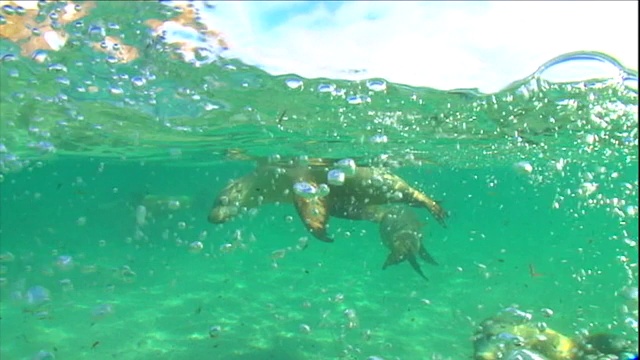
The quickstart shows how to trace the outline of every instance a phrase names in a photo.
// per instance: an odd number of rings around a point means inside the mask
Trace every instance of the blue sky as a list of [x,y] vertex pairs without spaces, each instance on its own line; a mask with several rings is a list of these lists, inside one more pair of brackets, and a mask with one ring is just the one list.
[[[378,1],[224,1],[212,3],[216,6],[202,15],[210,27],[223,33],[231,48],[224,56],[239,58],[246,63],[258,66],[273,74],[295,73],[308,78],[321,77],[356,79],[379,77],[395,82],[418,86],[427,86],[443,89],[476,87],[483,91],[495,91],[534,72],[543,63],[561,54],[581,50],[601,51],[614,57],[630,68],[637,69],[638,57],[638,1],[567,1],[428,2]],[[366,70],[356,74],[349,70]]]

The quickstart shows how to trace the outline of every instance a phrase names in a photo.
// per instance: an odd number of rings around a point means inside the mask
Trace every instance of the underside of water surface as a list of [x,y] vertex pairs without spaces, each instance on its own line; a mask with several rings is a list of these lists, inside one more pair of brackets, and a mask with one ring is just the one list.
[[[75,4],[46,2],[34,8],[5,4],[0,23],[0,355],[4,359],[334,359],[589,359],[584,342],[604,355],[637,357],[638,281],[638,72],[597,51],[560,54],[498,92],[409,86],[378,78],[355,80],[277,75],[223,54],[230,45],[216,32],[187,16],[190,8],[147,2],[107,2]],[[360,176],[371,185],[397,177],[444,208],[446,219],[440,222],[432,209],[394,198],[414,214],[396,228],[412,239],[416,233],[432,261],[416,256],[423,276],[406,259],[382,269],[393,245],[374,219],[363,216],[375,196],[349,184],[349,176]],[[234,218],[216,225],[206,220],[226,186],[253,173],[265,192],[257,205],[245,205]],[[317,239],[295,199],[306,199],[331,215],[327,228],[332,244]],[[206,44],[190,47],[172,40],[160,26],[170,20],[195,27]],[[598,65],[606,75],[559,81],[555,75],[586,63]],[[559,337],[567,353],[536,346],[540,334]],[[496,334],[483,325],[488,318],[503,325]],[[318,172],[322,181],[303,181]],[[288,183],[280,174],[296,173]]]

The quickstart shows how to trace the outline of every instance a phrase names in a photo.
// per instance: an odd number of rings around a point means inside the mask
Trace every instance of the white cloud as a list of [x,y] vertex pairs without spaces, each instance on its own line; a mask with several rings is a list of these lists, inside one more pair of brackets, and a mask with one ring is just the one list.
[[[247,63],[259,66],[273,74],[295,73],[305,77],[361,78],[381,77],[393,82],[444,89],[477,87],[484,91],[495,91],[532,73],[547,60],[564,53],[581,50],[601,51],[618,59],[626,66],[637,69],[638,55],[638,2],[583,2],[530,2],[367,2],[353,1],[340,4],[321,2],[220,2],[207,18],[212,27],[222,31],[232,47],[227,56],[237,57]],[[367,69],[366,74],[349,74],[347,70]]]

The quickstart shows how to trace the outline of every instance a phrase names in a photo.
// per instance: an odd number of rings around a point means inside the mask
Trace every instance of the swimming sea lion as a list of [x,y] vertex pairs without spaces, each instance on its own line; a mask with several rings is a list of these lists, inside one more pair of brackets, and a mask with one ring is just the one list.
[[380,222],[380,233],[383,243],[391,251],[383,266],[384,269],[391,265],[397,264],[406,260],[419,275],[427,281],[427,278],[422,271],[416,257],[419,257],[430,264],[437,265],[437,263],[424,247],[422,241],[422,225],[414,211],[409,208],[394,206],[385,211]]
[[309,159],[303,162],[297,163],[290,161],[260,161],[256,170],[250,174],[235,180],[222,190],[215,201],[208,218],[211,223],[223,223],[230,220],[244,210],[254,208],[266,203],[285,202],[294,204],[307,229],[318,239],[328,242],[334,241],[326,234],[326,226],[330,216],[355,220],[381,221],[380,215],[368,210],[371,206],[398,203],[427,208],[440,224],[444,226],[447,213],[438,203],[422,192],[412,187],[399,177],[386,169],[378,167],[354,167],[351,174],[345,177],[342,183],[325,185],[329,194],[300,193],[295,191],[295,186],[301,184],[315,190],[322,184],[327,184],[327,175],[336,161],[324,159]]

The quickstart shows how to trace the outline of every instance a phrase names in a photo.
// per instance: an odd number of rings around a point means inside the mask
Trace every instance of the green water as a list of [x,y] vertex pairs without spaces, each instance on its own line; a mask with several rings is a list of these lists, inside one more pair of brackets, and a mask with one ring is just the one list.
[[[386,89],[378,92],[370,83],[270,75],[234,60],[221,60],[197,67],[171,57],[173,51],[150,37],[133,14],[165,19],[171,16],[162,5],[135,3],[136,12],[120,12],[117,5],[102,3],[79,25],[67,24],[72,46],[50,53],[43,64],[21,56],[16,44],[0,38],[0,131],[0,279],[0,358],[30,359],[43,349],[59,359],[365,359],[472,359],[472,335],[478,323],[507,306],[516,306],[568,336],[584,331],[617,333],[628,339],[637,339],[638,187],[637,79],[635,90],[624,77],[555,84],[535,75],[494,94],[442,91],[385,82]],[[380,242],[376,224],[331,218],[332,244],[318,242],[307,232],[291,204],[267,205],[227,224],[213,225],[205,220],[215,196],[229,181],[250,172],[256,166],[249,158],[271,156],[355,158],[359,165],[374,164],[393,167],[394,172],[439,201],[451,214],[444,229],[424,210],[417,210],[425,219],[425,244],[440,266],[421,265],[430,281],[424,282],[406,262],[381,270],[388,252]],[[127,42],[144,49],[140,58],[128,64],[109,64],[105,54],[88,49],[87,27],[105,25],[106,21],[120,24],[106,33],[127,36]],[[149,196],[182,200],[177,210],[144,202]],[[27,298],[35,285],[48,289],[50,300],[36,304]],[[290,88],[287,80],[303,80],[303,87]],[[189,244],[201,240],[204,249],[194,252]],[[147,79],[143,86],[132,85],[135,75]],[[143,223],[136,217],[142,204],[147,213]],[[349,103],[350,96],[359,96],[363,103]],[[60,256],[71,256],[71,263],[61,263]],[[553,309],[553,316],[545,318],[543,309]],[[355,311],[356,318],[348,319],[344,312]],[[81,90],[96,85],[96,94]]]

